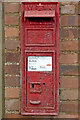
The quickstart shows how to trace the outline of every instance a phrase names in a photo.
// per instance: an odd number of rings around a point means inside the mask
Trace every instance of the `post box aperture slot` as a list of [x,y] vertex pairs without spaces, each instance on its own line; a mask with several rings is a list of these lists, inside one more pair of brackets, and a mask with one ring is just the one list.
[[36,24],[34,25],[45,25],[54,24],[55,19],[54,18],[50,18],[40,17],[41,18],[37,17],[35,18],[34,16],[33,18],[26,18],[26,21],[28,19],[29,24],[28,22],[28,24],[32,25]]
[[28,64],[27,62],[28,66],[28,71],[52,71],[52,56],[28,56]]
[[49,10],[41,11],[34,10],[36,11],[25,11],[24,14],[24,19],[28,24],[29,26],[29,24],[32,25],[32,24],[41,25],[45,24],[49,25],[50,24],[54,24],[55,19],[54,21],[55,17],[55,11],[49,11],[51,10],[47,11]]
[[53,28],[48,28],[50,29],[46,28],[48,29],[44,28],[41,29],[37,28],[31,28],[33,29],[28,28],[30,29],[25,29],[25,44],[28,45],[30,44],[31,45],[46,44],[45,45],[49,44],[50,45],[54,45],[55,43],[55,29]]

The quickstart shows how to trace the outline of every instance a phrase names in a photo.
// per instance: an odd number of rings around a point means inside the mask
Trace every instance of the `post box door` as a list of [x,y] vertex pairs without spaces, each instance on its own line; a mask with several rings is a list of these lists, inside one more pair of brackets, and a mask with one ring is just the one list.
[[27,96],[26,100],[27,98],[27,104],[26,102],[27,107],[32,107],[34,112],[34,108],[38,108],[39,107],[47,109],[45,108],[48,107],[52,107],[52,110],[55,105],[54,100],[55,89],[54,91],[55,84],[54,86],[55,69],[55,54],[54,52],[52,53],[33,53],[33,54],[31,53],[27,54],[26,58],[27,62],[26,67],[27,69],[26,74],[28,79],[26,83],[27,85]]

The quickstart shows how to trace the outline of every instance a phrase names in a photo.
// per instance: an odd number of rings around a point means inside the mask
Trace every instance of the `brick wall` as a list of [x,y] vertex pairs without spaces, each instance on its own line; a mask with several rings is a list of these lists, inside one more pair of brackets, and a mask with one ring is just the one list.
[[19,111],[20,103],[20,4],[18,3],[6,3],[4,4],[5,12],[5,108],[6,112],[4,112],[8,114],[11,113],[19,113],[20,109]]
[[[59,83],[60,87],[59,103],[60,106],[59,107],[60,111],[58,116],[55,117],[60,118],[74,118],[78,117],[78,90],[79,86],[78,82],[79,76],[78,70],[79,58],[78,56],[79,52],[79,43],[78,38],[79,34],[78,19],[79,18],[78,14],[80,14],[80,4],[79,6],[77,2],[61,2],[60,5],[60,45],[59,43],[60,49],[60,78]],[[5,117],[15,118],[17,117],[21,118],[22,117],[20,114],[20,85],[20,60],[20,42],[21,44],[20,37],[20,3],[4,3],[5,11]]]

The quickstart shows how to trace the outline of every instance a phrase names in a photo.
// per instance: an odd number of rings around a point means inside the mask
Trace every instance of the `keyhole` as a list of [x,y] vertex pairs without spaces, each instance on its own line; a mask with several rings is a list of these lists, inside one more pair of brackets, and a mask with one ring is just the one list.
[[34,88],[34,84],[32,84],[32,88]]
[[42,84],[45,85],[45,83]]

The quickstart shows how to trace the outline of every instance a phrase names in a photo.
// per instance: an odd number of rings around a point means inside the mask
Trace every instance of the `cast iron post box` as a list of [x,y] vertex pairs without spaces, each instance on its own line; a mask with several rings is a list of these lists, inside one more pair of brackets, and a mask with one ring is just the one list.
[[59,110],[58,109],[58,91],[59,69],[59,3],[57,2],[22,2],[21,5],[21,82],[21,114],[24,115],[57,115]]

